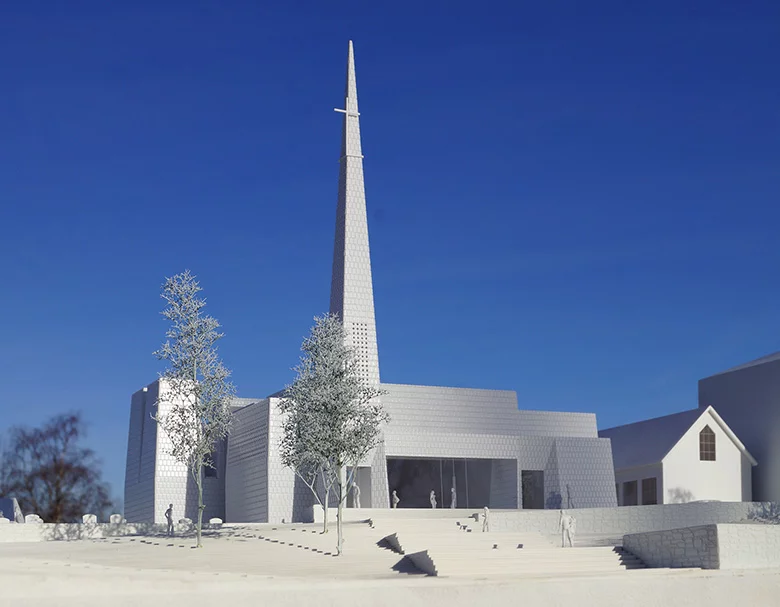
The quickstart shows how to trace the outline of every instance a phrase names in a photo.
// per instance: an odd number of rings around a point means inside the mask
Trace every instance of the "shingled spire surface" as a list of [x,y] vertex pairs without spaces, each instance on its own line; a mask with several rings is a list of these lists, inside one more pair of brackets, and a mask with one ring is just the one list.
[[344,114],[343,121],[334,253],[331,290],[330,311],[342,319],[348,334],[347,340],[357,351],[360,373],[372,385],[380,384],[379,367],[365,193],[353,45],[350,40],[348,55],[345,100],[344,108],[335,110]]

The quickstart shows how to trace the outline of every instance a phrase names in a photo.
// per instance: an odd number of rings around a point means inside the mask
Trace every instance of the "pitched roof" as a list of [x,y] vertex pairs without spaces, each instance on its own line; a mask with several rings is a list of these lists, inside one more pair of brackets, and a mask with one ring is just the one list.
[[659,463],[704,411],[698,409],[691,410],[598,431],[599,438],[611,438],[613,458],[615,469],[620,469]]
[[616,470],[627,468],[660,463],[663,459],[697,420],[704,415],[710,415],[743,454],[748,458],[752,465],[756,465],[756,461],[713,407],[709,406],[704,409],[694,409],[599,431],[599,438],[611,438],[614,466]]
[[721,375],[735,371],[741,370],[766,363],[772,362],[780,360],[780,352],[775,352],[775,353],[764,356],[754,360],[739,365],[717,373],[710,377]]

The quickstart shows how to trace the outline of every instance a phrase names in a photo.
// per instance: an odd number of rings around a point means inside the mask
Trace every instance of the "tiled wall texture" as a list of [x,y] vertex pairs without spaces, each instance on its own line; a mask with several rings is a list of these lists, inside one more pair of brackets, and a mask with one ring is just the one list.
[[678,529],[625,535],[623,539],[623,548],[643,560],[648,567],[698,567],[708,569],[719,569],[717,525],[706,525]]
[[516,508],[518,496],[518,481],[517,460],[495,460],[492,464],[491,474],[490,497],[490,501],[492,508]]
[[385,448],[387,457],[473,458],[515,461],[516,475],[510,485],[514,490],[511,502],[505,494],[501,502],[506,507],[522,507],[521,470],[544,470],[545,505],[553,509],[570,503],[573,507],[607,507],[616,505],[611,447],[609,441],[597,438],[595,415],[591,414],[518,410],[516,392],[393,384],[381,384],[388,393],[382,397],[382,402],[391,419],[385,431]]
[[780,567],[780,525],[754,524],[716,524],[661,531],[624,535],[623,548],[639,557],[650,567],[699,567],[707,569],[742,569]]
[[[545,503],[547,508],[612,506],[616,504],[610,442],[596,437],[595,417],[589,414],[518,411],[515,392],[387,384],[381,386],[388,392],[381,400],[391,419],[384,432],[385,443],[361,465],[371,466],[371,504],[375,507],[390,507],[386,462],[388,457],[471,458],[495,460],[491,486],[491,508],[522,508],[521,470],[545,470]],[[278,451],[282,421],[278,411],[278,397],[237,410],[233,430],[228,442],[226,522],[272,522],[309,520],[314,499],[311,492],[293,471],[282,466]],[[245,424],[255,425],[252,429],[245,428]]]
[[371,267],[365,190],[355,67],[353,46],[350,42],[348,56],[342,134],[333,263],[332,272],[330,311],[341,318],[348,333],[347,342],[356,349],[360,375],[373,385],[380,383],[378,353]]
[[[125,482],[125,518],[130,522],[165,523],[164,514],[170,504],[174,504],[174,520],[184,517],[197,520],[197,486],[186,465],[175,460],[170,454],[171,440],[151,416],[159,411],[163,416],[171,405],[158,397],[164,386],[159,380],[132,395]],[[222,441],[215,449],[216,477],[203,477],[204,520],[216,517],[225,519],[225,507],[226,441]]]
[[153,522],[155,518],[155,478],[157,423],[150,417],[156,410],[159,385],[157,381],[153,383],[132,395],[129,426],[124,499],[124,517],[131,521],[146,521]]

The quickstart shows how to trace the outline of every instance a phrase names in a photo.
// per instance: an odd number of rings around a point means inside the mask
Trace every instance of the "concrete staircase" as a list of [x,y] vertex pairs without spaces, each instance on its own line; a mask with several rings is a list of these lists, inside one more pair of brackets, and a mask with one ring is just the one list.
[[216,555],[219,549],[231,543],[229,550],[234,551],[252,547],[251,565],[280,576],[293,576],[303,571],[313,575],[327,575],[337,578],[343,577],[372,579],[380,577],[394,577],[400,574],[420,574],[419,570],[412,563],[383,542],[384,533],[365,523],[344,523],[344,536],[343,555],[336,558],[337,529],[334,521],[327,534],[321,534],[322,526],[318,524],[269,524],[224,526],[217,535],[224,541],[212,543],[209,547],[209,554]]
[[633,569],[644,569],[645,565],[636,557],[627,553],[620,548],[608,547],[593,547],[541,550],[534,549],[496,550],[476,552],[472,550],[446,550],[434,548],[406,555],[421,571],[430,575],[460,577],[483,577],[498,576],[507,577],[530,576],[565,576],[575,574],[607,574]]
[[575,574],[606,574],[647,567],[642,561],[613,543],[614,538],[603,536],[588,537],[583,547],[575,537],[576,547],[565,549],[554,543],[557,539],[533,533],[505,532],[482,532],[480,523],[471,518],[460,520],[456,517],[415,519],[409,518],[376,517],[368,524],[383,533],[385,542],[400,554],[404,554],[416,567],[428,575],[460,577],[519,576],[555,576]]

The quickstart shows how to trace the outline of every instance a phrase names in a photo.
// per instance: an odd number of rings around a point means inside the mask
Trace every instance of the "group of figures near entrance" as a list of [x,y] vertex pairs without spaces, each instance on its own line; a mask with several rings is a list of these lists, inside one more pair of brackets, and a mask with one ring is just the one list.
[[[457,508],[457,496],[455,487],[451,487],[451,495],[450,508],[453,509]],[[431,490],[429,497],[430,503],[432,508],[437,508],[437,500],[435,490]],[[395,495],[395,491],[393,491],[393,495]]]

